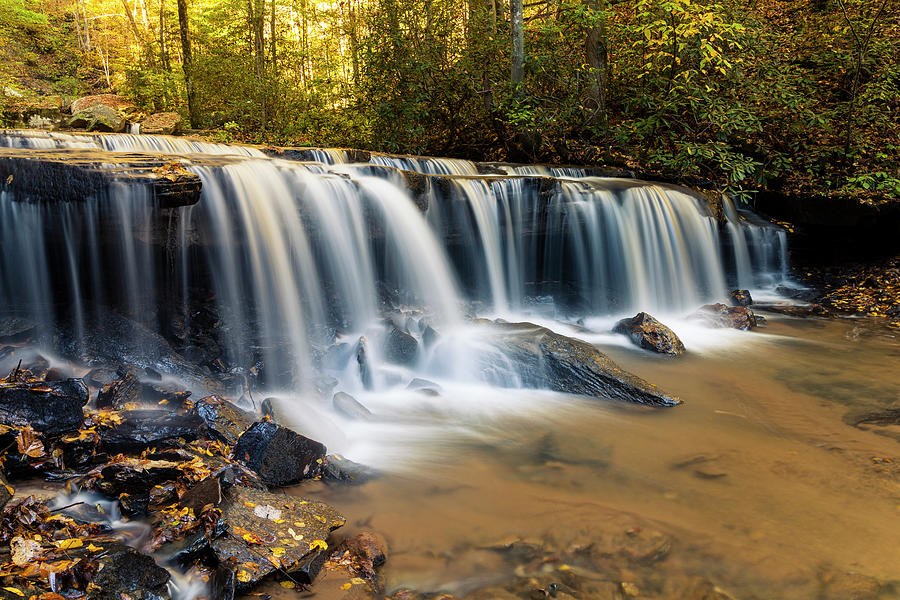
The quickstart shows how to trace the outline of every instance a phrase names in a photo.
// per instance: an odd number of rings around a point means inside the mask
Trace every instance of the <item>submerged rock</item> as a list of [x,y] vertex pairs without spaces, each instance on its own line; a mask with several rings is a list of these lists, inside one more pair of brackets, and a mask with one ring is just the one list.
[[357,576],[377,585],[376,569],[386,563],[387,546],[386,541],[376,533],[366,531],[358,534],[341,542],[330,556],[329,560],[347,567],[353,575]]
[[385,340],[383,349],[385,358],[389,361],[394,363],[408,365],[414,363],[418,356],[418,348],[419,344],[415,337],[393,325],[390,325],[390,330]]
[[93,580],[94,585],[89,587],[88,599],[93,600],[166,600],[170,598],[168,590],[169,572],[156,564],[153,558],[128,546],[117,544],[104,544],[105,551],[99,560],[99,570]]
[[324,445],[277,424],[266,422],[259,422],[250,427],[239,439],[234,449],[235,458],[242,461],[251,469],[257,473],[265,484],[273,486],[287,485],[315,475],[327,451]]
[[332,508],[323,503],[241,487],[233,487],[226,492],[221,508],[225,534],[212,541],[212,549],[219,562],[234,571],[238,589],[247,589],[279,568],[304,583],[310,583],[318,573],[324,561],[327,549],[327,537],[331,531],[345,524],[345,519]]
[[88,391],[82,379],[67,379],[62,381],[46,382],[15,383],[0,385],[0,423],[15,426],[29,425],[38,432],[54,435],[77,430],[81,427],[84,419],[83,406],[88,402]]
[[674,406],[681,404],[681,400],[669,395],[642,379],[623,370],[607,356],[587,342],[562,335],[531,323],[495,323],[481,321],[492,329],[491,341],[495,348],[502,353],[503,359],[513,364],[523,384],[531,387],[552,389],[556,391],[592,397],[658,406]]
[[379,472],[375,469],[371,467],[357,463],[337,454],[330,454],[324,458],[321,471],[323,480],[328,481],[334,481],[347,484],[361,484],[379,476]]
[[753,300],[749,291],[745,289],[740,289],[729,292],[729,298],[734,306],[749,306],[753,304]]
[[749,308],[742,306],[730,307],[724,304],[718,303],[703,306],[691,316],[692,319],[702,321],[714,327],[723,328],[732,328],[742,330],[751,330],[759,325],[756,315]]
[[255,423],[254,416],[215,394],[200,399],[195,404],[193,411],[205,422],[209,432],[213,437],[230,445],[236,444],[241,435]]
[[645,349],[659,353],[677,356],[684,354],[685,348],[682,342],[672,330],[647,313],[641,312],[634,317],[620,320],[613,328],[613,332],[623,334],[629,337],[633,343]]
[[356,420],[368,420],[373,416],[370,410],[363,405],[352,396],[343,392],[338,392],[334,394],[332,402],[336,411],[349,419]]

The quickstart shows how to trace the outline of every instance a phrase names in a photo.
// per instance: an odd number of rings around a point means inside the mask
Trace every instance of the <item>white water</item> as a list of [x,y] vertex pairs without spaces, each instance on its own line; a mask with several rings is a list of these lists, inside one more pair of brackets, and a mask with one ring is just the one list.
[[[264,381],[305,391],[322,371],[320,354],[337,341],[347,343],[339,368],[325,368],[348,389],[362,388],[354,350],[364,335],[375,385],[391,388],[420,373],[467,380],[466,344],[450,344],[461,324],[464,303],[474,301],[474,312],[511,319],[609,319],[642,310],[681,317],[705,302],[721,301],[728,289],[770,287],[782,281],[787,269],[785,236],[781,230],[752,223],[726,202],[727,223],[721,228],[696,197],[677,188],[627,180],[580,177],[577,169],[565,169],[565,179],[549,179],[545,167],[531,169],[543,177],[450,177],[444,186],[429,180],[417,207],[392,166],[432,173],[473,175],[476,164],[454,159],[372,156],[378,170],[342,164],[345,152],[321,150],[322,165],[270,159],[256,149],[148,135],[73,135],[39,132],[3,132],[0,145],[18,147],[81,147],[88,143],[111,152],[152,152],[231,155],[227,164],[187,164],[202,179],[203,193],[199,204],[156,214],[145,188],[116,186],[105,196],[56,207],[18,202],[5,191],[0,197],[1,241],[0,302],[3,308],[38,321],[47,333],[68,322],[78,337],[110,308],[161,334],[176,320],[189,339],[199,313],[193,307],[211,300],[216,320],[214,332],[226,367],[245,370],[256,364],[265,370]],[[428,325],[441,333],[440,350],[421,351],[413,366],[390,365],[383,359],[384,317],[423,343]]]

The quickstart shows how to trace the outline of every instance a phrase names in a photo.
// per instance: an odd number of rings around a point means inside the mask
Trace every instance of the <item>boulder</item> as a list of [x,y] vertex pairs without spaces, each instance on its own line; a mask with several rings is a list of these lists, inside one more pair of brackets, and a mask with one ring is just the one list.
[[25,341],[29,337],[35,332],[36,326],[34,322],[19,317],[9,316],[0,318],[0,343],[13,343]]
[[360,403],[352,396],[343,392],[337,392],[333,397],[333,405],[335,410],[340,414],[351,420],[367,420],[372,417],[372,413],[365,406]]
[[150,409],[124,411],[121,415],[124,421],[110,429],[100,430],[100,440],[102,448],[108,452],[138,452],[150,447],[162,448],[179,446],[182,441],[191,441],[197,439],[205,431],[205,422],[195,414],[180,415],[163,410]]
[[255,421],[254,416],[215,394],[196,401],[193,410],[206,424],[209,433],[212,437],[232,446],[236,444],[243,433],[252,426]]
[[141,401],[142,391],[142,384],[138,379],[136,369],[120,369],[117,373],[120,377],[101,387],[97,395],[96,404],[97,408],[113,408],[117,410],[122,410],[128,408],[136,408]]
[[411,335],[393,325],[389,325],[390,329],[384,343],[383,350],[386,360],[393,363],[407,365],[414,363],[418,356],[418,341]]
[[108,132],[120,132],[124,131],[128,122],[126,118],[115,109],[105,105],[97,104],[73,114],[72,118],[66,123],[69,127],[91,131]]
[[634,317],[620,320],[613,328],[613,332],[623,334],[629,337],[634,344],[640,347],[657,353],[678,356],[684,354],[685,348],[682,342],[672,330],[647,313],[641,312]]
[[732,328],[742,330],[749,330],[758,326],[759,324],[755,315],[749,308],[742,306],[730,307],[724,304],[718,303],[703,306],[691,316],[692,320],[702,321],[711,326],[719,328]]
[[501,356],[497,357],[481,356],[486,368],[509,365],[514,367],[521,383],[530,387],[549,389],[566,393],[654,406],[675,406],[681,404],[681,400],[667,394],[653,385],[625,371],[590,343],[565,336],[531,323],[480,322],[491,329],[488,339]]
[[729,292],[729,297],[733,306],[750,306],[753,302],[750,292],[745,289],[739,289]]
[[226,493],[221,507],[225,533],[211,542],[212,550],[219,562],[234,571],[238,589],[246,590],[279,568],[303,583],[311,583],[321,568],[327,552],[327,539],[330,532],[345,524],[345,519],[332,508],[323,503],[241,487],[232,487]]
[[101,105],[109,107],[115,110],[130,111],[136,110],[134,103],[127,99],[121,96],[110,94],[101,94],[97,95],[86,96],[73,101],[70,108],[72,115],[84,111],[94,106]]
[[323,461],[321,472],[324,481],[332,481],[347,484],[361,484],[379,476],[379,472],[371,467],[357,463],[337,454],[329,454]]
[[140,132],[144,134],[158,134],[171,135],[180,133],[182,125],[182,119],[181,115],[175,112],[153,113],[143,121],[140,126]]
[[356,352],[356,359],[358,364],[360,379],[363,385],[367,389],[373,389],[372,368],[368,356],[368,342],[366,336],[359,337]]
[[88,391],[82,379],[67,379],[62,381],[46,382],[12,383],[0,385],[0,423],[13,426],[22,426],[29,425],[38,432],[55,435],[78,430],[82,425],[84,420],[83,407],[88,401]]
[[112,543],[108,543],[103,545],[105,551],[99,560],[99,569],[93,580],[93,585],[89,587],[88,600],[121,600],[126,598],[130,600],[166,600],[170,598],[168,587],[170,576],[169,572],[156,564],[153,558],[128,546]]
[[324,445],[277,424],[268,422],[260,422],[255,424],[242,434],[234,449],[234,457],[241,461],[258,474],[266,485],[279,486],[295,483],[303,479],[315,476],[326,453],[326,449]]
[[183,475],[178,462],[163,460],[153,460],[129,458],[122,459],[101,467],[89,474],[88,485],[92,485],[98,491],[111,498],[119,498],[123,512],[129,515],[145,514],[151,501],[151,492],[164,489],[166,483],[173,482]]

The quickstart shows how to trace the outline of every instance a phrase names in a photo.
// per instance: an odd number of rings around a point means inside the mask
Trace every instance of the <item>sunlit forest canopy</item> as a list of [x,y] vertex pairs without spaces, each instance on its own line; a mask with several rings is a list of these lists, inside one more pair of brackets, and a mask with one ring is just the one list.
[[3,102],[9,105],[30,101],[59,102],[89,93],[119,93],[148,112],[179,111],[195,129],[212,130],[220,140],[309,145],[330,145],[497,160],[612,164],[713,182],[747,198],[760,189],[848,195],[879,201],[900,195],[900,4],[895,0],[379,0],[4,0],[0,9]]

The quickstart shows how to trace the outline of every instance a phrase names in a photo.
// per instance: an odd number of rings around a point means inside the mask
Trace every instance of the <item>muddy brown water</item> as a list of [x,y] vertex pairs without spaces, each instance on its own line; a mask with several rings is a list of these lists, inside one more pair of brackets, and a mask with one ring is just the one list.
[[[732,344],[725,344],[671,361],[619,346],[603,347],[619,364],[685,399],[684,406],[667,410],[647,410],[538,392],[524,392],[550,405],[549,410],[507,414],[459,435],[411,443],[407,467],[355,487],[306,484],[290,491],[331,503],[349,518],[337,538],[364,530],[379,531],[389,543],[388,560],[382,571],[387,592],[401,588],[483,597],[527,596],[530,589],[577,575],[584,584],[574,597],[612,598],[614,586],[650,598],[689,597],[691,577],[704,577],[735,598],[819,598],[861,593],[872,588],[860,575],[878,579],[882,590],[878,598],[898,598],[900,575],[900,446],[891,427],[856,428],[842,420],[846,413],[900,404],[900,341],[891,335],[869,334],[858,322],[772,318],[766,329]],[[326,581],[313,588],[319,598],[343,597],[346,593]],[[485,389],[484,403],[515,392]],[[287,598],[294,594],[273,586],[268,592]],[[454,403],[452,393],[441,400]]]

